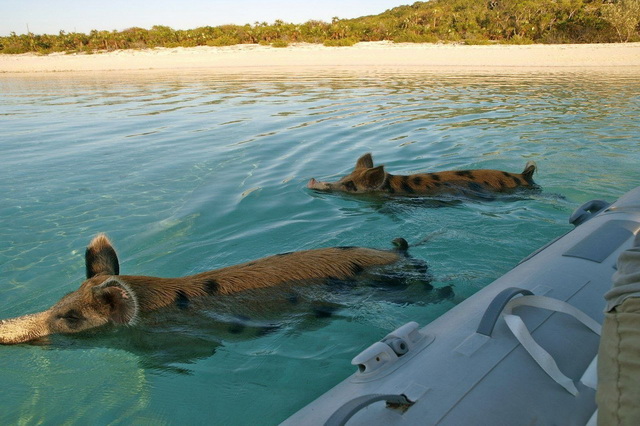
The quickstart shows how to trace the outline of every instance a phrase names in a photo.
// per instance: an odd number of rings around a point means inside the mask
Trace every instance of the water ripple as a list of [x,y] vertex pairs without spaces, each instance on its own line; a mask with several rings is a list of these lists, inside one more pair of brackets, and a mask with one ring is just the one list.
[[[177,74],[118,77],[84,75],[0,78],[0,143],[3,155],[0,181],[2,226],[0,230],[0,318],[44,309],[83,280],[83,247],[96,232],[108,231],[118,247],[124,273],[177,276],[247,261],[276,253],[334,245],[355,245],[389,248],[391,239],[402,236],[413,242],[434,234],[429,243],[412,249],[412,256],[428,261],[436,283],[454,285],[458,301],[474,293],[547,241],[568,230],[567,217],[576,205],[595,197],[612,200],[638,184],[640,83],[638,76],[583,74],[504,75],[415,73],[344,74],[295,77],[288,75],[256,77]],[[174,346],[200,351],[188,364],[162,358],[163,347],[151,349],[151,356],[165,359],[164,368],[148,363],[149,353],[124,345],[114,349],[114,339],[72,339],[48,352],[29,346],[0,351],[0,382],[22,383],[48,395],[47,400],[17,391],[0,396],[8,423],[19,422],[25,407],[52,414],[49,418],[87,418],[84,410],[75,417],[65,417],[66,408],[75,406],[73,395],[82,394],[85,407],[105,407],[105,423],[120,417],[110,414],[123,412],[160,422],[259,423],[265,418],[280,420],[287,416],[290,404],[298,406],[350,372],[348,360],[357,351],[410,319],[426,324],[453,304],[399,304],[370,297],[353,298],[334,320],[303,322],[296,313],[284,314],[284,328],[270,334],[213,342],[186,328],[170,335],[189,339]],[[396,174],[468,168],[495,168],[519,172],[530,159],[540,166],[536,178],[544,192],[525,198],[508,198],[489,203],[472,200],[390,200],[312,193],[304,187],[309,178],[336,179],[353,169],[357,157],[372,151],[375,161]],[[91,375],[57,375],[49,382],[25,360],[36,353],[37,362],[74,371],[112,359],[113,367],[93,370]],[[192,402],[208,395],[200,410],[167,412],[162,405],[178,393]],[[211,382],[229,390],[218,394],[211,408]],[[122,362],[133,375],[112,375]],[[137,399],[118,391],[133,383]],[[304,370],[308,380],[301,384],[296,372]],[[22,371],[19,382],[10,371]],[[242,404],[253,400],[252,411]]]

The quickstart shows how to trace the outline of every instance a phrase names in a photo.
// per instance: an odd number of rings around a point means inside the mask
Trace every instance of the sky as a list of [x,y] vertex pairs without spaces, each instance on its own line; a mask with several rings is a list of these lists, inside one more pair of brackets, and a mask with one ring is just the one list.
[[132,27],[150,28],[155,25],[165,25],[175,29],[191,29],[203,26],[215,26],[227,24],[243,25],[248,23],[263,22],[273,23],[277,19],[292,23],[303,23],[309,20],[320,20],[330,22],[334,16],[345,19],[381,13],[396,6],[412,4],[415,0],[320,0],[316,3],[302,0],[236,0],[232,1],[218,0],[0,0],[0,36],[6,36],[13,32],[17,34],[25,34],[29,31],[35,34],[58,34],[59,31],[89,33],[92,29],[101,30],[121,30]]

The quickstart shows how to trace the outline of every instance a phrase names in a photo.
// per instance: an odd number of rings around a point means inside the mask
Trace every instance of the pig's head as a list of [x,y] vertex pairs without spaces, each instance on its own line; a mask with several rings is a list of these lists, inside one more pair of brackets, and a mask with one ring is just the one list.
[[375,191],[385,182],[386,174],[382,165],[374,167],[373,160],[371,154],[367,153],[357,160],[354,171],[336,182],[326,182],[318,181],[313,178],[307,184],[307,188],[322,191],[336,191],[352,193],[365,193]]
[[138,303],[135,295],[129,286],[118,278],[119,265],[116,253],[106,236],[101,234],[94,238],[86,249],[85,257],[87,280],[75,291],[68,294],[46,311],[5,320],[0,320],[0,344],[15,344],[29,341],[56,333],[74,333],[101,326],[108,323],[123,324],[131,324],[135,322],[138,314]]

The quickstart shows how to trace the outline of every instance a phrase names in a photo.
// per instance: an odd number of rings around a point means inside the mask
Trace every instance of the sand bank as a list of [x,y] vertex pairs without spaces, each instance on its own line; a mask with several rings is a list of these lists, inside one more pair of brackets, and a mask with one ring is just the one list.
[[242,45],[226,47],[164,48],[140,50],[125,50],[92,54],[67,54],[59,53],[47,55],[24,54],[18,55],[0,55],[0,75],[19,73],[130,71],[139,70],[184,70],[205,69],[209,71],[232,72],[236,71],[259,72],[269,69],[285,72],[298,72],[321,69],[389,69],[399,68],[411,70],[430,69],[481,69],[486,70],[507,68],[513,71],[523,70],[560,69],[598,69],[619,72],[637,72],[640,68],[640,43],[573,45],[497,45],[472,46],[443,44],[396,44],[389,42],[356,43],[353,47],[329,47],[313,44],[295,44],[285,48],[255,45]]

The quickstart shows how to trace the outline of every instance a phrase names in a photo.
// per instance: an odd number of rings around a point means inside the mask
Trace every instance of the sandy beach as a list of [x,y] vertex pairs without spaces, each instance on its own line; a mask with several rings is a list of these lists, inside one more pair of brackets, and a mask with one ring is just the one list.
[[610,72],[637,73],[640,69],[640,43],[614,44],[555,45],[490,45],[472,46],[445,44],[396,44],[389,42],[367,42],[348,47],[327,47],[315,44],[294,44],[285,48],[255,45],[241,45],[225,47],[163,48],[140,50],[124,50],[92,54],[70,54],[58,53],[47,55],[26,54],[14,55],[0,55],[0,75],[10,75],[18,73],[81,72],[106,72],[148,70],[188,70],[205,69],[211,72],[262,72],[267,69],[294,73],[322,69],[404,69],[409,70],[436,69],[477,70],[508,69],[512,71],[592,69]]

